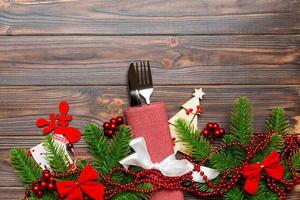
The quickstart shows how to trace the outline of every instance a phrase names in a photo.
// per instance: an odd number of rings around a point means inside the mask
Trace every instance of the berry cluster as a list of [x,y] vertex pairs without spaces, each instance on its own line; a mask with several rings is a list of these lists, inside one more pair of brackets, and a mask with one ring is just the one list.
[[43,196],[45,190],[46,191],[55,191],[55,180],[53,176],[51,174],[49,170],[44,170],[41,179],[33,182],[32,186],[32,190],[35,195],[39,198]]
[[108,136],[112,136],[118,129],[120,125],[124,123],[124,118],[121,116],[120,116],[116,118],[112,118],[109,122],[104,122],[103,124],[104,134]]
[[223,128],[219,128],[221,127],[217,124],[219,123],[210,122],[208,123],[207,124],[206,129],[205,127],[202,131],[203,136],[207,137],[207,136],[211,135],[215,137],[220,137],[224,135],[225,133],[225,129]]

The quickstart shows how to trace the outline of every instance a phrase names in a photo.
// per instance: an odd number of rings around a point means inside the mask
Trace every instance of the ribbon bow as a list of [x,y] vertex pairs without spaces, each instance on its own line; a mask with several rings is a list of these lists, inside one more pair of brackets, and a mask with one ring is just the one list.
[[246,180],[244,188],[248,193],[252,195],[256,193],[258,188],[261,176],[260,174],[262,170],[269,176],[277,180],[279,180],[283,178],[284,172],[284,166],[280,165],[280,158],[278,154],[274,149],[265,159],[262,163],[260,163],[245,165],[243,169],[243,174]]
[[[139,137],[132,140],[129,144],[135,152],[127,157],[121,160],[120,163],[127,169],[131,165],[142,167],[144,169],[156,169],[160,171],[164,176],[172,177],[181,176],[193,170],[194,169],[194,165],[186,159],[178,160],[175,158],[175,154],[172,154],[159,163],[153,163],[148,152],[147,147],[145,141],[143,137]],[[201,172],[202,170],[209,180],[213,179],[219,175],[219,172],[213,169],[201,166]],[[192,175],[194,181],[199,182],[205,182],[202,175],[198,172],[194,171]]]
[[104,188],[101,184],[96,182],[97,178],[98,180],[98,175],[94,168],[88,165],[83,170],[80,175],[78,179],[78,181],[66,181],[56,182],[57,191],[62,198],[66,196],[66,200],[83,200],[82,193],[83,192],[92,198],[96,200],[103,200],[104,198]]

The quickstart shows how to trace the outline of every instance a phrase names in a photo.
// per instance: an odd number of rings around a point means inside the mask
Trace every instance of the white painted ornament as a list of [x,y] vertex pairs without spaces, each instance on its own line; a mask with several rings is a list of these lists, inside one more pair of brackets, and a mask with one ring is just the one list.
[[190,123],[190,125],[196,128],[198,127],[198,122],[197,124],[198,119],[198,115],[199,115],[203,112],[199,112],[199,110],[202,110],[200,103],[200,100],[202,100],[205,94],[201,88],[197,89],[196,88],[193,94],[194,97],[182,105],[182,109],[169,119],[169,124],[170,132],[174,142],[175,142],[174,148],[174,152],[180,151],[186,154],[188,154],[188,152],[185,147],[185,146],[180,143],[177,138],[176,128],[175,124],[176,120],[181,119],[179,118],[184,119]]
[[[43,143],[41,143],[30,149],[30,152],[33,158],[36,162],[43,170],[47,169],[51,170],[51,168],[48,162],[45,157],[47,153],[47,151]],[[67,151],[66,146],[67,143],[68,145],[68,142],[62,135],[54,134],[54,143],[56,146],[57,144],[59,148],[62,148],[65,153],[65,154],[68,159],[70,164],[73,163],[73,162]]]

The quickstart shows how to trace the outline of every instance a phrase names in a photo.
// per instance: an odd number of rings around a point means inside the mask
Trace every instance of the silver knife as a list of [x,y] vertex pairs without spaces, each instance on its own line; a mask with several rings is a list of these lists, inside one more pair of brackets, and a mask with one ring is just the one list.
[[141,105],[141,99],[138,90],[138,84],[135,70],[134,65],[132,62],[129,67],[128,74],[128,92],[130,103],[131,108],[133,106]]

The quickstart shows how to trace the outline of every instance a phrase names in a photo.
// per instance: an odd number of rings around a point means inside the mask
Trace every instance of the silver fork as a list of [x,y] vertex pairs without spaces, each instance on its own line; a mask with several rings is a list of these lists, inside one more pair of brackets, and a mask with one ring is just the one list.
[[152,77],[151,72],[149,61],[147,61],[147,63],[144,61],[143,61],[138,64],[136,62],[135,69],[138,79],[139,87],[139,91],[140,95],[144,98],[147,104],[150,104],[150,97],[153,91]]

